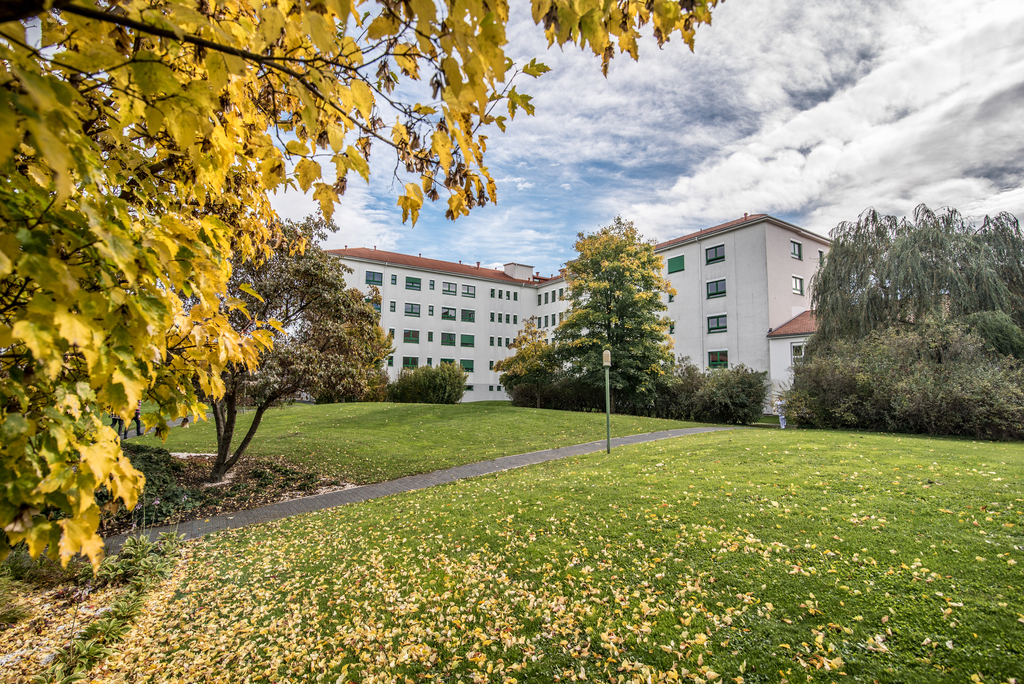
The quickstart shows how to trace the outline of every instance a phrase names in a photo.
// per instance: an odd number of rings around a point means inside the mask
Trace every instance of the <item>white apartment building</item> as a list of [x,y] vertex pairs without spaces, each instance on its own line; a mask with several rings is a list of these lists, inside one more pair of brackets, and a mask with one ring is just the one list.
[[[742,363],[757,370],[768,371],[775,391],[790,381],[793,354],[802,354],[803,343],[814,330],[809,308],[811,278],[829,247],[828,239],[765,214],[756,214],[661,243],[654,250],[664,258],[666,276],[678,293],[666,301],[676,356],[687,356],[704,369]],[[508,347],[527,318],[534,315],[550,337],[566,312],[565,281],[561,276],[545,278],[525,264],[509,263],[500,270],[365,248],[329,250],[353,269],[355,282],[380,289],[382,326],[394,336],[395,354],[388,363],[392,378],[405,368],[449,362],[460,363],[470,373],[465,401],[508,399],[492,365],[513,352]]]

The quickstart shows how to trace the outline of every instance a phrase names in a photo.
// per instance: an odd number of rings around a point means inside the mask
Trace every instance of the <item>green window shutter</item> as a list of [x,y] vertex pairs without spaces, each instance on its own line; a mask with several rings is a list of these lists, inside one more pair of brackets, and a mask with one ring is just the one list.
[[455,363],[455,359],[449,358],[443,358],[441,359],[440,360],[440,364],[453,364]]
[[685,254],[668,259],[667,263],[668,267],[668,273],[673,273],[683,271],[685,270]]
[[464,359],[459,362],[462,368],[468,372],[473,372],[474,368],[474,361],[470,359]]
[[474,336],[470,335],[463,334],[461,337],[461,347],[474,347]]
[[405,288],[408,290],[412,290],[421,291],[421,278],[407,277],[405,279]]

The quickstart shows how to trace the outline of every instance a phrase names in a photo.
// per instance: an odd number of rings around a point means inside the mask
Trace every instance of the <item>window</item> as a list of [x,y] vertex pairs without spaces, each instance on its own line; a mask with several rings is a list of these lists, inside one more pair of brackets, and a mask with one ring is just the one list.
[[548,298],[549,293],[547,292],[546,292],[543,294],[544,304],[548,304],[549,303]]
[[823,261],[825,255],[823,250],[818,250],[818,254],[819,262]]
[[402,368],[413,369],[418,367],[418,357],[403,357],[402,364]]
[[457,284],[450,282],[442,282],[442,290],[443,294],[450,295],[457,295]]
[[461,340],[460,347],[474,347],[474,336],[470,335],[462,334],[461,336]]
[[499,384],[497,387],[497,391],[502,391],[502,388]]
[[434,314],[434,307],[435,306],[432,305],[428,306],[428,314],[429,316],[433,316]]
[[441,332],[441,346],[455,346],[456,342],[456,333],[449,333]]
[[475,322],[475,311],[463,309],[461,312],[461,318],[462,322]]
[[440,364],[455,364],[455,359],[451,358],[444,358],[440,359]]
[[433,331],[428,331],[427,341],[429,342],[433,342]]
[[500,347],[502,346],[502,337],[498,337],[497,340],[497,346]]
[[669,334],[674,334],[675,328],[675,324],[674,322],[670,322],[669,327]]
[[410,303],[405,303],[405,315],[407,316],[420,317],[421,306],[420,304]]
[[791,345],[791,359],[792,363],[796,363],[797,361],[802,359],[804,355],[804,348],[803,343],[797,343]]
[[668,273],[673,273],[683,271],[685,270],[685,255],[676,256],[667,260]]
[[493,370],[494,368],[494,362],[495,361],[491,360],[489,362],[489,370]]
[[395,301],[391,301],[389,305],[389,308],[391,312],[396,312],[396,303]]
[[496,294],[496,290],[495,288],[491,288],[490,291],[490,296],[491,298],[495,298]]
[[804,281],[802,277],[797,276],[793,275],[792,278],[792,289],[794,294],[804,295]]
[[489,391],[494,391],[494,387],[493,385],[489,385]]
[[434,280],[430,280],[429,283],[429,288],[430,290],[434,290],[435,288],[435,282]]
[[725,245],[720,245],[705,249],[706,255],[706,263],[709,264],[717,262],[724,261],[725,257]]
[[498,313],[497,318],[498,322],[501,323],[503,322],[503,315],[502,313]]
[[558,316],[558,320],[560,324],[564,319],[564,312],[559,312]]
[[726,280],[724,279],[708,282],[706,285],[708,299],[725,296],[726,292]]
[[727,315],[719,315],[717,316],[711,316],[707,318],[708,333],[723,332],[727,330]]
[[388,336],[393,339],[395,335],[395,329],[391,328],[393,329],[389,329]]
[[490,312],[490,322],[495,322],[495,312]]
[[550,316],[546,315],[544,317],[544,327],[548,327],[549,323],[548,321],[549,317]]
[[396,274],[392,274],[391,277],[391,284],[393,285],[397,285],[397,276]]
[[495,343],[494,341],[494,337],[492,336],[490,337],[489,346],[493,347]]
[[673,294],[669,294],[668,297],[668,302],[670,303],[674,302],[674,296]]
[[432,359],[431,357],[427,357],[426,361],[426,365],[428,366],[432,366]]
[[471,297],[475,298],[475,286],[467,285],[462,285],[462,297]]
[[797,241],[791,241],[791,256],[796,259],[802,260],[802,244]]
[[537,295],[538,302],[537,303],[539,307],[542,303],[542,295],[540,294]]
[[366,284],[378,286],[383,286],[383,273],[379,272],[367,271],[366,273],[365,280]]
[[728,351],[710,351],[708,354],[708,366],[711,368],[728,368]]
[[377,313],[381,313],[381,303],[379,302],[373,302],[372,306]]
[[403,337],[403,343],[413,343],[418,344],[420,340],[419,337],[419,330],[404,330]]
[[515,292],[513,294],[513,301],[518,301],[518,294],[519,293]]
[[466,391],[472,391],[474,390],[474,386],[472,385],[468,385],[468,383],[465,387]]
[[560,301],[564,299],[564,288],[559,288],[558,293],[558,298]]
[[394,358],[393,356],[389,356],[387,362],[387,366],[389,367],[393,367],[394,365]]
[[499,300],[503,299],[503,297],[504,291],[503,291],[499,289],[498,292],[498,298]]
[[474,368],[474,361],[471,359],[464,359],[459,361],[462,368],[468,372],[473,372]]
[[452,307],[442,307],[441,316],[442,320],[456,320],[456,308]]
[[517,324],[518,320],[518,319],[517,315],[513,315],[513,324]]
[[421,278],[406,277],[405,282],[405,289],[410,290],[421,291]]

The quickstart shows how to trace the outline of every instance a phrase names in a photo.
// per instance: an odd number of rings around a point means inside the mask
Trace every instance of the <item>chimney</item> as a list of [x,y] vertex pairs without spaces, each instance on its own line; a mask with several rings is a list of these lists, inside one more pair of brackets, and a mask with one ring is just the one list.
[[745,211],[743,218],[746,219],[747,219],[748,215],[747,211],[746,213]]
[[477,264],[477,268],[479,269],[480,267],[480,263],[482,263],[478,261]]
[[347,245],[346,243],[345,248],[347,251]]
[[376,246],[376,244],[373,249],[376,251],[377,247]]
[[536,277],[539,278],[540,278],[540,272],[538,272],[540,271],[536,272]]
[[418,256],[421,257],[422,257],[422,253],[419,253]]

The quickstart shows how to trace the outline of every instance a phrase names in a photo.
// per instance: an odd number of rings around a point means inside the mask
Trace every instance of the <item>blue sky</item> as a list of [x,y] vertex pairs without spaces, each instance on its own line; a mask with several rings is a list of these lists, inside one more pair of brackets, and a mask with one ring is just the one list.
[[[395,203],[401,187],[390,174],[394,164],[381,149],[373,159],[371,183],[351,178],[336,219],[341,228],[327,246],[363,246],[490,265],[518,260],[548,276],[572,257],[576,233],[596,230],[618,214],[635,221],[645,237],[660,241],[751,213],[766,212],[823,234],[871,206],[886,213],[909,215],[917,204],[955,207],[971,217],[1007,210],[1024,219],[1024,1],[981,0],[968,6],[939,0],[770,0],[730,0],[719,6],[712,26],[698,29],[695,54],[676,40],[660,50],[652,40],[642,44],[639,63],[618,55],[604,79],[598,59],[577,49],[547,49],[542,30],[530,22],[526,3],[514,3],[507,54],[521,64],[536,56],[553,70],[538,80],[523,78],[518,88],[535,96],[536,117],[517,116],[504,135],[495,129],[489,140],[487,161],[499,188],[499,201],[454,222],[444,219],[444,201],[426,207],[416,227],[404,224]],[[281,216],[299,218],[315,210],[315,202],[297,192],[273,199]]]

